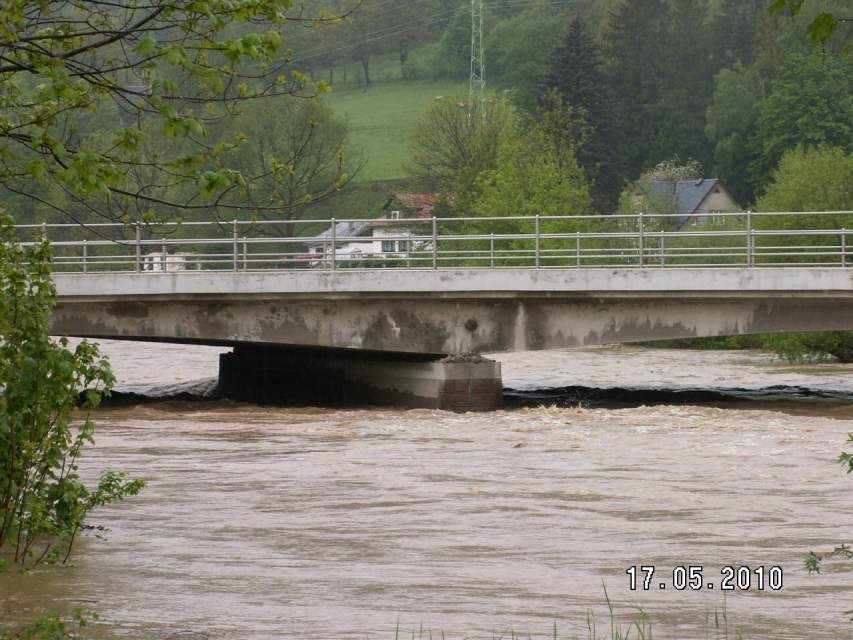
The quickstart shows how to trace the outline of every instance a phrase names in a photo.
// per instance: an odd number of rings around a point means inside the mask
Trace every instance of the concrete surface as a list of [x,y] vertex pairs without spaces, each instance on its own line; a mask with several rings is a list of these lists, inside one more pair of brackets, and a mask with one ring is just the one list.
[[244,345],[235,348],[234,352],[220,355],[218,395],[236,400],[262,403],[338,405],[392,405],[413,408],[429,408],[458,411],[486,411],[502,407],[501,364],[491,361],[459,363],[431,362],[353,351],[287,349]]
[[853,329],[853,271],[846,269],[622,269],[398,271],[386,270],[325,272],[301,271],[260,273],[200,272],[125,274],[56,275],[59,302],[54,317],[54,333],[74,336],[169,341],[223,345],[258,344],[382,351],[432,355],[529,350],[650,340],[797,330],[801,331]]

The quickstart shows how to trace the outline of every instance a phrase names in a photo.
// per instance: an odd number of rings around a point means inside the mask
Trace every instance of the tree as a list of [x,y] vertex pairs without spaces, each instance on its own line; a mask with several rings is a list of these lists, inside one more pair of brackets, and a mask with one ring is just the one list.
[[[591,188],[596,209],[602,212],[612,211],[624,182],[619,152],[620,138],[612,107],[613,101],[609,85],[601,67],[600,51],[595,41],[589,34],[581,18],[576,17],[571,23],[562,40],[551,56],[548,69],[541,84],[538,102],[544,118],[549,121],[547,128],[552,131],[550,138],[557,134],[565,138],[578,128],[577,118],[583,121],[581,127],[585,132],[585,139],[581,140],[574,136],[573,145],[576,149],[577,159],[585,171]],[[560,135],[555,128],[565,129]]]
[[762,103],[759,111],[758,132],[761,148],[761,156],[751,167],[759,184],[765,184],[768,176],[785,152],[800,145],[811,147],[825,144],[839,146],[848,151],[853,150],[853,59],[816,54],[806,55],[795,53],[787,57],[767,99]]
[[757,134],[760,106],[765,97],[765,82],[755,65],[746,68],[738,62],[733,68],[720,71],[716,78],[716,87],[713,99],[706,113],[705,133],[713,148],[715,172],[740,202],[754,202],[757,186],[751,174],[744,169],[759,159],[761,151]]
[[705,166],[709,161],[708,145],[703,135],[705,124],[705,113],[711,101],[714,88],[710,52],[713,46],[705,23],[707,6],[706,0],[670,0],[671,7],[660,71],[661,88],[657,104],[644,105],[658,124],[655,136],[650,142],[650,160],[657,161],[675,156],[695,159]]
[[[234,155],[234,164],[244,175],[257,175],[263,178],[249,184],[245,193],[246,203],[256,206],[264,218],[264,211],[275,209],[274,219],[291,220],[297,218],[305,208],[314,202],[314,194],[329,184],[339,189],[350,183],[364,164],[358,153],[350,149],[347,123],[335,117],[331,109],[320,101],[310,100],[297,101],[276,99],[252,104],[235,120],[234,125],[246,138]],[[292,229],[287,229],[284,235],[293,236]]]
[[[57,191],[89,212],[111,219],[166,216],[171,218],[188,211],[240,210],[247,207],[242,201],[248,184],[258,176],[247,176],[229,166],[227,157],[236,144],[208,145],[205,140],[208,130],[233,112],[236,105],[274,96],[310,95],[321,89],[287,63],[283,29],[290,23],[315,19],[322,23],[332,17],[290,15],[292,0],[179,0],[94,0],[72,3],[55,0],[18,0],[0,5],[0,184],[5,190],[38,199],[43,206],[69,211],[49,194]],[[52,184],[53,190],[38,187]]]
[[[756,205],[761,212],[786,211],[850,211],[853,207],[853,155],[840,148],[822,146],[809,149],[799,147],[786,153],[779,164],[765,193]],[[816,332],[771,335],[766,339],[767,346],[781,356],[793,361],[798,361],[806,358],[830,356],[842,362],[853,362],[853,332]],[[799,216],[759,218],[755,226],[777,229],[834,229],[849,228],[853,222],[850,215],[804,215]],[[796,238],[797,245],[807,242],[817,245],[839,244],[838,235],[831,236],[809,236]],[[790,242],[791,237],[782,236],[771,238],[774,244]]]
[[[74,541],[91,509],[139,493],[144,483],[139,480],[129,481],[123,473],[105,472],[95,488],[87,487],[78,476],[78,465],[85,446],[93,442],[94,425],[88,416],[114,382],[107,361],[100,358],[96,347],[83,341],[72,351],[66,339],[55,343],[50,337],[50,323],[56,295],[50,272],[50,247],[44,240],[27,249],[18,243],[10,220],[4,217],[0,222],[0,335],[0,532],[0,565],[5,554],[10,554],[15,564],[34,567],[44,561],[63,561],[68,558]],[[73,425],[79,399],[85,416],[78,428]]]
[[[811,41],[816,45],[823,46],[836,34],[841,24],[853,22],[853,16],[841,16],[822,10],[811,22],[808,29]],[[799,15],[806,0],[773,0],[769,8],[771,13],[779,13],[787,11],[792,16]],[[849,51],[849,44],[846,49]]]
[[512,92],[513,102],[521,108],[531,112],[536,110],[540,81],[547,71],[549,56],[560,40],[562,29],[560,17],[554,15],[553,9],[538,1],[532,3],[524,12],[514,17],[501,21],[490,31],[486,46],[487,67],[489,75],[500,86]]
[[661,130],[666,126],[657,116],[656,107],[661,101],[665,63],[668,54],[665,44],[669,38],[670,8],[666,0],[649,0],[642,2],[625,0],[610,14],[604,49],[609,81],[613,91],[616,117],[624,133],[618,152],[623,159],[627,179],[636,179],[644,168],[660,160],[656,151]]
[[[589,212],[591,201],[585,175],[575,157],[571,147],[557,147],[551,143],[543,130],[535,126],[529,130],[517,133],[506,140],[500,147],[496,167],[484,172],[479,179],[479,196],[473,209],[477,215],[485,217],[527,216],[559,216],[585,214]],[[560,228],[570,228],[569,224]]]
[[405,167],[409,175],[431,188],[439,190],[448,200],[452,200],[454,209],[464,211],[469,209],[476,190],[476,181],[480,174],[496,165],[501,142],[512,132],[514,117],[509,106],[504,101],[489,99],[481,107],[480,103],[471,106],[470,115],[467,103],[459,99],[442,98],[434,103],[419,122],[411,139],[411,156]]
[[402,2],[388,2],[384,0],[338,0],[333,5],[336,13],[349,15],[347,19],[339,20],[328,32],[329,41],[299,56],[296,61],[311,61],[322,62],[328,68],[338,62],[357,61],[361,66],[363,87],[368,88],[374,83],[371,74],[371,63],[373,56],[394,52],[398,58],[403,71],[412,48],[433,38],[450,17],[453,10],[446,6],[444,0],[420,0],[416,3]]
[[[853,211],[853,154],[839,147],[822,146],[810,149],[799,147],[785,153],[772,177],[771,183],[757,204],[758,210],[763,212],[784,211]],[[827,221],[823,224],[834,225],[839,222],[837,229],[844,226],[844,219]],[[821,228],[821,219],[807,222]]]
[[471,6],[461,3],[451,18],[439,41],[436,57],[434,63],[438,68],[441,75],[454,78],[466,77],[470,72],[471,20]]
[[715,68],[728,68],[738,64],[747,65],[752,64],[759,17],[765,6],[763,0],[722,0],[712,18],[710,30],[713,35],[714,64]]
[[[466,215],[490,219],[486,221],[473,220],[461,225],[465,234],[536,234],[560,234],[587,229],[589,224],[586,220],[552,219],[556,216],[571,216],[589,213],[591,201],[584,172],[578,163],[571,146],[556,146],[539,124],[524,128],[519,126],[501,143],[495,167],[482,172],[469,200],[473,203]],[[474,240],[462,243],[459,249],[488,252],[490,262],[500,266],[519,266],[536,260],[538,264],[554,265],[566,260],[566,239],[542,238],[537,235],[536,239]],[[540,221],[514,219],[539,216]]]

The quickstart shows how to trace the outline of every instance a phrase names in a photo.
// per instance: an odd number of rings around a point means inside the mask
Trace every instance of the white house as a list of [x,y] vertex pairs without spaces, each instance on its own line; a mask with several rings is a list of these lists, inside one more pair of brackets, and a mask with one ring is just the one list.
[[191,253],[181,252],[171,254],[161,251],[147,253],[142,256],[142,270],[146,272],[175,272],[187,270],[187,268],[196,269],[200,268],[199,262],[191,262],[195,256]]
[[[431,194],[414,194],[402,193],[393,195],[385,207],[386,215],[379,219],[338,223],[335,227],[335,261],[348,261],[404,259],[413,260],[426,258],[421,252],[431,250],[431,241],[413,238],[430,234],[427,224],[431,217],[436,198]],[[308,248],[310,264],[315,267],[331,257],[332,233],[330,229],[303,242]]]
[[[398,218],[399,212],[392,212],[392,217],[369,220],[362,222],[346,222],[338,223],[335,228],[335,256],[337,261],[357,261],[373,259],[408,259],[420,257],[417,252],[429,250],[430,242],[423,240],[412,240],[413,237],[426,235],[429,231],[424,221],[416,221]],[[321,260],[328,260],[331,255],[332,234],[330,229],[314,237],[302,241],[307,247],[312,267],[320,264]]]

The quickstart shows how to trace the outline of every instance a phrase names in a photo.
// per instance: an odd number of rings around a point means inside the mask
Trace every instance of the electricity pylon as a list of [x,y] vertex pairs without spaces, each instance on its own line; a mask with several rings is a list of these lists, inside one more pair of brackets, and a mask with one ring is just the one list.
[[474,111],[475,100],[481,116],[484,114],[485,86],[485,65],[483,31],[484,13],[484,0],[471,0],[471,15],[472,19],[471,36],[471,58],[469,88],[468,113],[470,119]]

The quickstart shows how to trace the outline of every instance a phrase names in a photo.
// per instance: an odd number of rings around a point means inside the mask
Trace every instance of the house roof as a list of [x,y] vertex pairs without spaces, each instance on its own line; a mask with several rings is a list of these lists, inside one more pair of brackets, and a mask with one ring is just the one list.
[[682,215],[690,215],[694,213],[712,190],[721,182],[717,179],[700,179],[696,180],[677,181],[656,180],[651,183],[651,194],[673,197],[676,204],[677,214]]
[[385,206],[388,210],[392,203],[396,201],[405,209],[416,211],[416,217],[431,217],[432,211],[438,203],[438,195],[431,193],[394,192],[391,196]]
[[[335,239],[352,238],[367,235],[371,223],[370,219],[365,221],[343,222],[335,224]],[[326,231],[310,238],[307,238],[303,241],[312,243],[319,241],[331,240],[331,229],[327,229]]]

